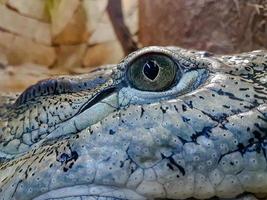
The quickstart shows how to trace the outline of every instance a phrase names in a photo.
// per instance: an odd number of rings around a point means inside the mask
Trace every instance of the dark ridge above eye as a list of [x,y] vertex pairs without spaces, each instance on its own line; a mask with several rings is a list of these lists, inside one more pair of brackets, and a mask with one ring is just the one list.
[[19,106],[24,104],[31,100],[33,100],[37,97],[44,96],[55,95],[67,93],[76,92],[84,90],[89,90],[94,88],[99,85],[104,83],[107,79],[100,76],[97,77],[93,79],[86,78],[72,77],[74,78],[68,77],[61,77],[54,79],[48,79],[40,81],[34,85],[33,85],[28,88],[20,95],[16,101],[15,100],[14,106]]
[[143,71],[146,76],[151,80],[154,81],[157,76],[159,72],[159,66],[156,61],[152,60],[149,60],[148,63],[147,61],[143,67]]

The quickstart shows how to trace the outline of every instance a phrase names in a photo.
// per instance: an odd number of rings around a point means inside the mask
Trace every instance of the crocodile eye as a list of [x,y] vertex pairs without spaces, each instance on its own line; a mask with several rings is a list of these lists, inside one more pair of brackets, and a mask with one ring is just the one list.
[[137,89],[145,91],[162,91],[167,89],[171,87],[175,79],[177,72],[178,67],[174,61],[169,57],[165,55],[158,53],[152,54],[146,54],[139,57],[132,62],[129,67],[127,73],[128,78],[131,86]]

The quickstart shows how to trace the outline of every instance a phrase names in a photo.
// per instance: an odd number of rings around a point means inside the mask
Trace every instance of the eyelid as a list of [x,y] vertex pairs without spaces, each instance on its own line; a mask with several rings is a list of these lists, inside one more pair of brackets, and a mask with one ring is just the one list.
[[180,96],[192,91],[192,90],[198,88],[207,78],[208,80],[208,70],[204,69],[196,69],[186,73],[183,75],[178,83],[170,89],[165,91],[160,92],[142,91],[135,89],[136,88],[126,87],[122,88],[119,92],[119,101],[124,100],[118,103],[122,106],[126,106],[130,103],[135,104],[142,104],[151,103],[155,102],[159,100],[167,100],[172,98],[175,96]]
[[137,59],[141,57],[146,54],[161,54],[166,56],[170,58],[177,64],[179,68],[186,72],[191,69],[204,68],[211,65],[210,61],[209,60],[208,62],[206,58],[195,58],[195,54],[188,53],[182,52],[181,53],[176,51],[175,52],[170,48],[167,47],[165,48],[160,47],[156,46],[151,46],[139,50],[139,51],[129,54],[122,62],[124,70],[127,70],[130,65]]
[[134,52],[130,54],[122,61],[125,68],[127,69],[128,65],[129,67],[133,61],[141,57],[146,54],[161,54],[167,56],[171,58],[174,58],[175,53],[167,49],[161,48],[156,46],[152,46],[140,50],[136,52]]

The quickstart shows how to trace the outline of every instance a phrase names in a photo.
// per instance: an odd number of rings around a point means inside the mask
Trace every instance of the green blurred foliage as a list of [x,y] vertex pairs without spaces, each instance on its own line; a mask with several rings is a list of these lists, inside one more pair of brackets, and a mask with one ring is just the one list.
[[50,20],[51,22],[51,20],[56,12],[57,12],[59,6],[62,0],[46,0],[45,8],[47,13],[48,13]]
[[0,4],[5,4],[7,1],[8,0],[0,0]]

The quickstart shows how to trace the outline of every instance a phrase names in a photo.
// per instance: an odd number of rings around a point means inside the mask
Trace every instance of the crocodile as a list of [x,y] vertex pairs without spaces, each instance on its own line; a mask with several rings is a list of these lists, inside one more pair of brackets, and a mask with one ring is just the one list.
[[84,75],[62,76],[40,81],[20,94],[2,94],[0,98],[0,200],[62,200],[155,199],[263,199],[267,196],[267,52],[263,50],[231,55],[215,55],[205,51],[188,50],[171,46],[164,47],[152,46],[137,50],[126,57],[118,64],[103,66]]

